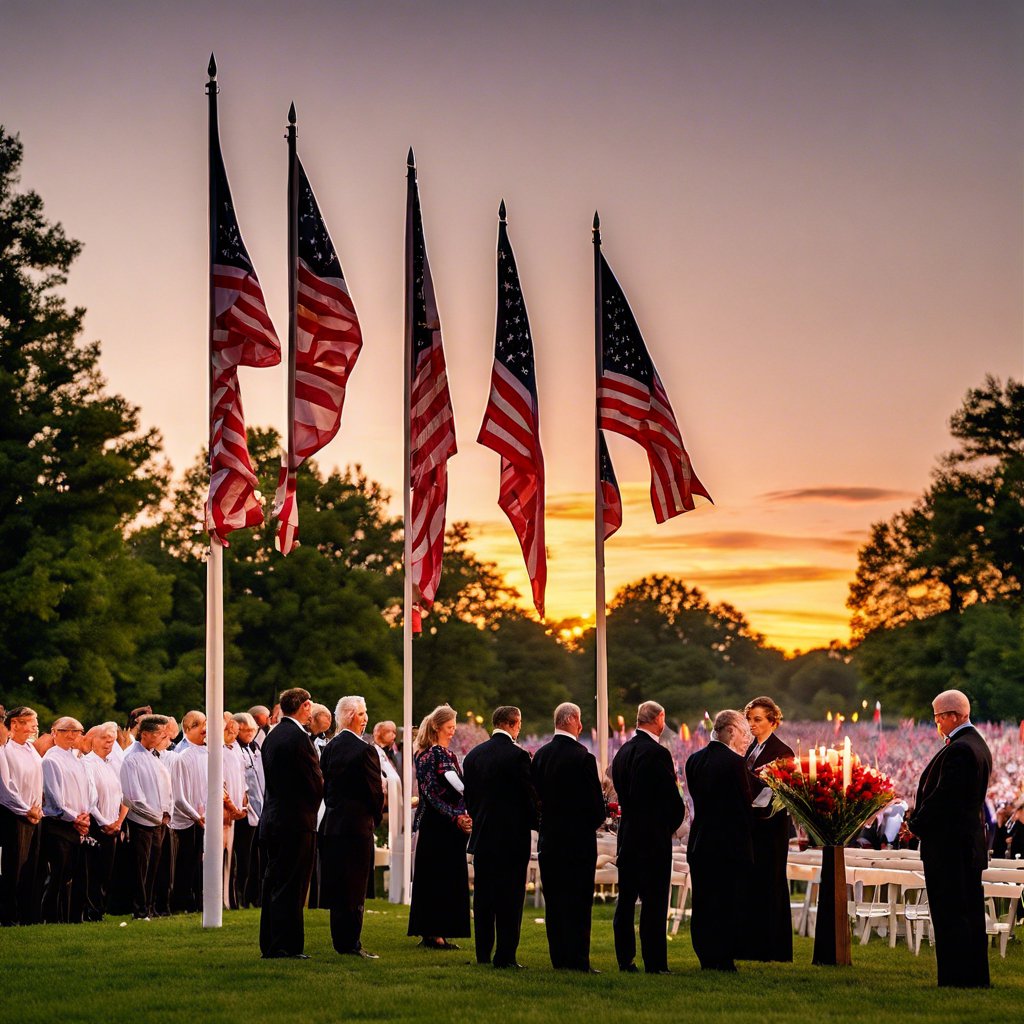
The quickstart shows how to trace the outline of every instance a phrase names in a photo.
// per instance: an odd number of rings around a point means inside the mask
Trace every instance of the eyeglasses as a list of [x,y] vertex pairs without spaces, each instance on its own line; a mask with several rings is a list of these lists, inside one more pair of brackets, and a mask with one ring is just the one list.
[[61,728],[54,731],[65,733],[76,734],[84,734],[84,729],[80,728]]
[[933,715],[933,719],[937,721],[943,717],[949,715],[955,715],[959,713],[955,711],[944,711],[942,712],[938,712]]

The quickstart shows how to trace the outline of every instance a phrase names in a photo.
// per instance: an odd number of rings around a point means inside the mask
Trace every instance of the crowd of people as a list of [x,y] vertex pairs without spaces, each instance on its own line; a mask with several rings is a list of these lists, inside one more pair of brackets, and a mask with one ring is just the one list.
[[[603,786],[594,757],[582,742],[582,712],[570,702],[555,708],[553,736],[520,744],[521,714],[512,706],[495,710],[492,734],[459,728],[455,710],[442,704],[423,720],[411,743],[417,790],[414,878],[408,933],[429,949],[450,950],[473,933],[478,962],[514,968],[532,837],[535,830],[550,957],[554,967],[588,972],[596,835],[617,807],[619,896],[613,928],[619,970],[636,971],[635,905],[640,902],[640,954],[646,972],[668,972],[665,925],[674,842],[686,845],[693,887],[692,937],[702,967],[733,971],[736,959],[792,960],[786,859],[792,829],[785,815],[771,814],[770,792],[755,773],[765,764],[823,741],[820,723],[789,724],[780,738],[781,708],[764,696],[739,711],[722,711],[706,730],[684,739],[667,731],[664,708],[650,700],[639,706],[634,734],[620,736]],[[210,724],[198,709],[177,720],[144,707],[133,710],[123,728],[112,721],[86,728],[73,717],[61,716],[43,733],[32,707],[0,708],[0,924],[97,921],[110,912],[146,919],[202,909]],[[294,687],[276,705],[223,716],[223,792],[215,809],[224,825],[223,884],[225,908],[261,906],[260,948],[264,957],[304,957],[303,908],[327,907],[335,951],[376,960],[360,943],[365,899],[373,893],[374,846],[386,809],[389,782],[400,783],[402,755],[394,722],[378,722],[367,741],[368,711],[362,697],[343,697],[333,712]],[[896,731],[865,724],[851,727],[861,757],[894,777],[900,821],[879,818],[871,841],[882,846],[918,841],[906,824],[929,830],[937,739],[934,731],[904,721]],[[959,699],[946,696],[934,719],[942,737],[964,732],[955,751],[961,762],[972,743],[990,759],[979,796],[990,819],[989,846],[1010,857],[1024,842],[1020,732],[997,726],[973,726]],[[753,901],[761,908],[758,927],[737,938],[722,922]],[[472,924],[467,851],[474,856]]]

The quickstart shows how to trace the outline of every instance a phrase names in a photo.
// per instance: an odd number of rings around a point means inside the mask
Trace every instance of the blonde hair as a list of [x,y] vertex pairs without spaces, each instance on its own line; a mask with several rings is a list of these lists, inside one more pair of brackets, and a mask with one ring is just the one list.
[[422,720],[415,741],[415,754],[424,752],[437,743],[439,731],[447,722],[456,719],[457,715],[453,708],[447,704],[438,706]]

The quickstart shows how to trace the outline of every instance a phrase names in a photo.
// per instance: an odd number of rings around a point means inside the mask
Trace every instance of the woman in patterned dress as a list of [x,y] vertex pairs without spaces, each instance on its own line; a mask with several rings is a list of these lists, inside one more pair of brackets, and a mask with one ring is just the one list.
[[448,938],[470,936],[470,907],[466,850],[472,822],[465,808],[461,768],[456,755],[448,750],[456,728],[456,713],[449,705],[440,705],[423,720],[416,738],[414,761],[419,789],[419,802],[413,829],[418,832],[408,934],[422,936],[420,945],[434,949],[448,950],[460,948]]

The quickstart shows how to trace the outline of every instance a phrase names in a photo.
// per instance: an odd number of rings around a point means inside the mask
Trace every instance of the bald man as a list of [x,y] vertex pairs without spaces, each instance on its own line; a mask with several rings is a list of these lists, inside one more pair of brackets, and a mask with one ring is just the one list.
[[935,724],[945,744],[927,766],[920,780],[914,811],[907,820],[907,829],[919,838],[935,940],[939,987],[989,987],[988,949],[981,873],[987,865],[987,849],[984,827],[984,805],[993,759],[985,741],[970,721],[970,700],[959,690],[946,690],[932,701]]

